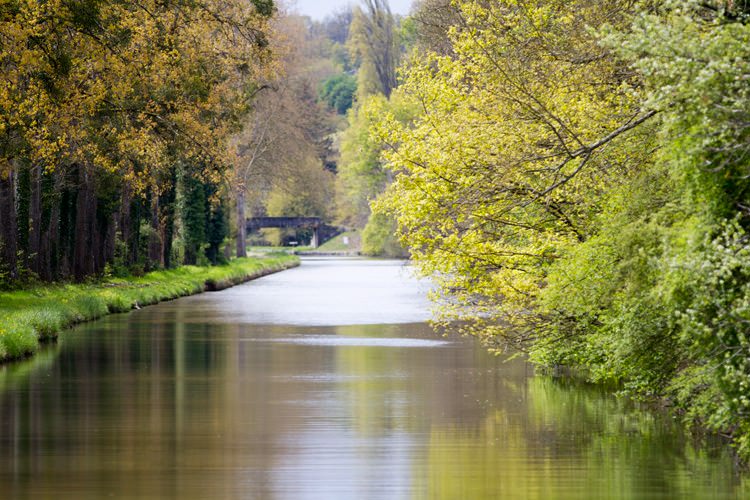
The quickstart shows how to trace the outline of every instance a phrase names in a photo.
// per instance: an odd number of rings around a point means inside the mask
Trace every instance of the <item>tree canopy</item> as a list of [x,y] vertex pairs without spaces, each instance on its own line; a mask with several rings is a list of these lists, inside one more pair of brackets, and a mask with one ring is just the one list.
[[748,33],[748,8],[745,2],[636,2],[623,0],[515,1],[485,2],[465,0],[417,12],[417,48],[402,69],[405,81],[392,94],[420,111],[406,122],[378,104],[368,141],[384,151],[381,157],[393,180],[375,205],[376,211],[396,218],[401,239],[423,273],[437,281],[442,323],[479,336],[493,349],[527,352],[541,367],[574,366],[592,380],[616,382],[632,395],[663,398],[680,409],[688,420],[733,435],[741,456],[750,457],[749,403],[750,347],[746,338],[748,190]]
[[84,277],[110,266],[167,266],[174,257],[195,262],[204,246],[211,247],[209,258],[215,261],[223,234],[221,182],[229,164],[225,142],[247,111],[261,76],[274,69],[268,46],[268,18],[275,11],[271,1],[213,0],[186,2],[34,1],[5,1],[0,12],[1,33],[0,58],[3,70],[0,79],[0,199],[4,274],[13,279],[28,270],[44,278]]

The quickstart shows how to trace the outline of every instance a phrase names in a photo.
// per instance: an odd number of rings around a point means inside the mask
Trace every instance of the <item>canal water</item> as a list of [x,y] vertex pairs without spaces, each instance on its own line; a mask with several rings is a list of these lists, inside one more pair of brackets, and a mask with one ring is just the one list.
[[398,261],[308,259],[298,268],[224,291],[195,296],[107,318],[64,333],[60,341],[29,361],[4,367],[0,373],[0,498],[69,499],[456,499],[713,499],[750,498],[747,481],[736,475],[727,446],[715,441],[694,442],[667,416],[645,410],[591,386],[536,375],[522,359],[510,361],[490,355],[471,339],[438,337],[425,323],[429,316],[425,284],[412,279],[408,268]]

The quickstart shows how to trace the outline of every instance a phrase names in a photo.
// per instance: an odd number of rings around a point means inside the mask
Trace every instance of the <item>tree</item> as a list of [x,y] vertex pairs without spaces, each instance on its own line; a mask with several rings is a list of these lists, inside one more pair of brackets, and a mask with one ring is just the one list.
[[396,239],[392,229],[394,225],[393,218],[378,214],[374,217],[370,206],[382,194],[393,179],[393,175],[385,167],[381,157],[385,145],[372,134],[374,126],[383,115],[388,114],[403,124],[409,123],[420,113],[414,102],[404,98],[397,89],[388,101],[383,95],[373,95],[366,98],[360,106],[349,111],[348,118],[348,127],[341,135],[341,156],[336,184],[336,195],[338,220],[345,225],[363,230],[363,252],[372,255],[404,256],[405,252]]
[[547,332],[554,336],[555,322],[539,312],[537,301],[550,265],[571,248],[595,233],[593,216],[601,211],[605,193],[633,171],[648,163],[649,138],[637,127],[653,118],[654,111],[644,111],[624,86],[633,75],[599,44],[591,30],[601,25],[624,23],[629,2],[583,0],[574,2],[552,1],[533,6],[511,2],[460,2],[462,22],[451,35],[452,56],[433,54],[411,60],[401,91],[425,112],[413,122],[405,124],[383,113],[380,140],[388,147],[384,156],[396,178],[376,206],[397,218],[404,242],[425,273],[436,276],[446,299],[445,320],[471,320],[466,328],[502,349],[509,345],[525,349]]
[[306,41],[311,36],[300,18],[290,16],[279,20],[273,43],[277,47],[279,72],[274,79],[268,79],[263,83],[262,99],[257,99],[242,129],[232,138],[232,149],[235,155],[235,187],[237,225],[237,253],[244,256],[246,238],[244,223],[248,202],[252,203],[260,216],[269,210],[268,204],[273,194],[275,207],[288,207],[293,213],[276,213],[282,215],[328,216],[319,202],[307,202],[331,191],[332,177],[325,172],[331,146],[328,137],[333,130],[327,114],[318,101],[316,89],[318,85],[317,62],[320,55],[308,53],[305,48],[309,45]]
[[447,56],[452,54],[452,44],[448,33],[451,27],[457,26],[461,23],[460,10],[451,0],[421,0],[416,2],[411,17],[415,25],[418,50],[428,51]]
[[345,44],[349,37],[350,26],[351,26],[354,15],[352,8],[348,6],[338,10],[326,18],[322,23],[322,29],[326,37],[334,42],[342,45]]
[[747,82],[750,40],[746,2],[663,1],[656,10],[650,2],[607,1],[487,2],[468,0],[457,4],[461,20],[449,33],[450,48],[422,58],[415,56],[400,90],[422,107],[424,114],[405,124],[383,113],[376,138],[388,146],[385,157],[396,178],[376,208],[397,218],[402,239],[422,269],[439,284],[438,298],[444,299],[443,320],[466,319],[464,330],[481,336],[494,350],[515,348],[528,352],[532,361],[546,367],[575,366],[592,381],[618,382],[630,394],[646,398],[662,398],[678,408],[687,421],[733,436],[740,456],[750,458],[750,398],[748,394],[750,347],[746,335],[750,298],[750,256],[747,249],[750,210],[747,159],[750,155],[750,106]]
[[370,216],[370,203],[387,187],[388,177],[380,160],[381,144],[370,136],[370,128],[373,124],[374,114],[365,112],[366,106],[374,107],[379,106],[381,110],[387,105],[383,96],[375,95],[368,98],[363,106],[350,110],[348,117],[348,127],[343,133],[341,139],[341,157],[337,180],[337,208],[339,222],[351,227],[364,228]]
[[386,0],[364,0],[364,8],[355,8],[348,41],[351,53],[358,59],[360,63],[358,88],[360,89],[360,98],[372,93],[380,93],[388,97],[396,86],[396,69],[399,58],[399,46],[395,31],[395,22],[389,6]]
[[341,74],[332,77],[324,81],[320,91],[320,96],[327,104],[331,109],[335,110],[338,114],[343,115],[352,107],[357,88],[356,79],[349,75],[345,74]]
[[[9,206],[4,227],[14,227],[1,236],[6,253],[2,263],[16,275],[18,250],[25,266],[45,279],[73,276],[77,279],[99,272],[119,258],[128,265],[150,258],[158,266],[169,251],[161,246],[170,242],[174,229],[164,226],[173,222],[175,163],[182,161],[206,164],[202,175],[218,180],[226,167],[226,139],[247,109],[248,91],[264,70],[268,44],[266,32],[267,17],[273,13],[273,2],[262,0],[252,2],[203,0],[189,3],[88,1],[84,2],[53,1],[41,3],[23,0],[0,6],[3,40],[0,51],[3,70],[0,79],[0,162],[3,166],[0,198]],[[150,227],[144,256],[141,226]]]

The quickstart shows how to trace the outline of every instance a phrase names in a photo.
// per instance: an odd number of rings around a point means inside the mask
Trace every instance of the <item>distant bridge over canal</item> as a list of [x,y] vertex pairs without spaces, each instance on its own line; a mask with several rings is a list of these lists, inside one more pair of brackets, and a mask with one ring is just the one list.
[[253,217],[247,219],[247,233],[263,228],[307,228],[312,229],[313,233],[312,239],[310,245],[313,248],[317,248],[321,242],[321,230],[325,227],[320,218],[316,217]]

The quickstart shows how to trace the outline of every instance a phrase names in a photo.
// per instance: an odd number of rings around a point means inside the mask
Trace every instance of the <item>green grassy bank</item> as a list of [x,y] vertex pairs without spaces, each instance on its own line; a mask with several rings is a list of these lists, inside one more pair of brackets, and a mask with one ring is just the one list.
[[11,292],[0,292],[0,362],[27,357],[37,350],[40,342],[56,338],[60,331],[79,323],[92,320],[111,313],[126,312],[136,307],[140,307],[209,290],[218,290],[278,271],[298,265],[300,261],[296,256],[278,254],[261,257],[236,259],[225,265],[209,267],[187,266],[174,269],[151,272],[143,276],[124,279],[110,279],[88,284],[49,284]]

